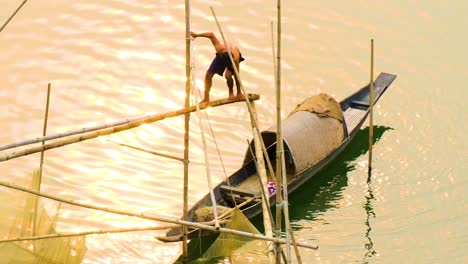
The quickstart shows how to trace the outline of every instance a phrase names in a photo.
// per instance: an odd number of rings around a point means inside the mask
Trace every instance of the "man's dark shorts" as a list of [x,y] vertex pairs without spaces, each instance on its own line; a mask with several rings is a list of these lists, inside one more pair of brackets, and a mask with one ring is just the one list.
[[[234,74],[234,70],[231,63],[229,56],[227,52],[221,54],[217,53],[210,66],[208,70],[208,72],[222,76],[226,68],[232,72]],[[240,53],[240,57],[239,62],[241,62],[245,60]]]

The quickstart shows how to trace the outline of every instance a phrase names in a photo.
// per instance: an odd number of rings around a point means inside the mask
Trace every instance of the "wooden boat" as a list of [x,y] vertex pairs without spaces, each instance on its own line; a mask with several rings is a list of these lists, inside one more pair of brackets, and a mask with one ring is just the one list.
[[[283,121],[282,126],[288,184],[288,192],[293,192],[337,157],[348,145],[360,129],[369,113],[369,97],[370,89],[368,84],[339,103],[343,114],[343,139],[330,151],[317,161],[310,162],[312,150],[304,146],[303,142],[309,140],[312,135],[305,118],[304,120],[298,119],[288,122]],[[243,166],[237,171],[213,189],[218,206],[233,208],[243,202],[241,209],[248,218],[252,218],[262,212],[260,180],[257,174],[256,165],[248,149]],[[374,82],[374,105],[396,78],[395,74],[381,73]],[[262,136],[270,159],[274,163],[276,148],[276,133],[272,128],[262,132]],[[202,207],[211,206],[210,194],[207,194],[189,210],[189,220],[196,222],[195,212]],[[168,231],[165,236],[156,238],[162,241],[167,242],[174,242],[182,240],[181,228],[175,228]],[[205,235],[208,231],[195,230],[191,229],[189,233],[189,239]],[[270,196],[270,204],[274,204],[275,194]]]

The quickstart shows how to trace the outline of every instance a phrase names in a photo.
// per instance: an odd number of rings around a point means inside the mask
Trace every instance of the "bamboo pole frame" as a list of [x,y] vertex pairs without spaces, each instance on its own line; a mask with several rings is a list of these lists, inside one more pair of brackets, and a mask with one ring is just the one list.
[[[148,215],[141,213],[136,213],[115,209],[111,209],[106,207],[96,206],[68,200],[47,194],[41,193],[31,189],[0,181],[0,186],[2,186],[20,191],[61,202],[90,209],[121,215],[156,221],[185,226],[216,232],[220,232],[232,234],[247,237],[249,238],[262,240],[285,244],[286,242],[284,239],[269,237],[259,234],[255,234],[221,227],[217,228],[203,223],[191,222],[174,218]],[[312,245],[304,243],[298,243],[298,246],[311,249],[318,249],[318,245]]]
[[[110,127],[83,135],[79,135],[71,138],[58,141],[40,146],[30,148],[11,153],[0,157],[0,162],[36,153],[38,152],[56,148],[83,141],[105,135],[107,135],[123,131],[137,127],[144,124],[147,124],[188,113],[196,110],[196,106],[190,106],[178,110],[162,114],[153,115],[143,118],[121,125]],[[230,100],[226,98],[201,104],[199,109],[204,109],[210,107],[215,107],[242,101],[244,100]],[[256,94],[249,94],[246,100],[257,100],[261,97]]]

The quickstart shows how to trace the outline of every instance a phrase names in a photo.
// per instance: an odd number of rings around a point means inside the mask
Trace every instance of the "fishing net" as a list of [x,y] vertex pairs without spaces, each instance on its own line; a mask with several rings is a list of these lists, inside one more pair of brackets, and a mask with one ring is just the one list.
[[[16,191],[6,191],[0,193],[0,199],[9,202],[0,204],[0,213],[7,216],[0,220],[0,230],[2,239],[11,239],[21,237],[38,236],[50,234],[56,234],[56,225],[59,208],[57,208],[53,217],[51,218],[42,205],[38,201],[37,196]],[[77,264],[81,262],[87,250],[84,236],[77,237],[52,238],[30,241],[8,242],[0,243],[0,257],[1,263],[18,263],[53,264],[64,263]],[[32,183],[28,184],[31,189],[37,190],[39,185],[39,173],[37,170],[33,176]]]
[[[206,259],[211,259],[232,256],[236,250],[236,254],[248,253],[256,253],[258,254],[267,248],[267,242],[260,240],[249,238],[243,236],[225,233],[221,233],[219,236],[206,252],[202,255],[201,260]],[[255,234],[260,234],[258,230],[253,225],[237,207],[232,213],[230,220],[225,227],[229,229],[237,230]]]

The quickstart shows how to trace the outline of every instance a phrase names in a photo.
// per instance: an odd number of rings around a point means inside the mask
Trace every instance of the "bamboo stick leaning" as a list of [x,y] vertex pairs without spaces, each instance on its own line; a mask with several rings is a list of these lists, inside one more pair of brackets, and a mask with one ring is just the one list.
[[208,186],[212,205],[215,224],[215,227],[218,228],[220,227],[218,220],[218,213],[216,200],[215,195],[213,190],[213,186],[210,171],[210,165],[208,152],[205,135],[205,130],[202,118],[198,101],[201,97],[198,89],[193,89],[193,95],[195,99],[196,113],[198,118],[201,138],[203,151],[204,153],[206,173]]
[[[234,70],[235,77],[238,79],[240,87],[242,91],[242,93],[247,94],[240,77],[239,72],[236,66],[230,50],[225,38],[220,24],[215,13],[214,9],[210,5],[210,9],[212,13],[216,23],[221,35],[223,42],[225,46],[228,50],[228,55]],[[246,102],[251,119],[253,115],[250,99],[250,98],[246,98],[245,102]],[[267,159],[267,164],[271,175],[274,177],[275,174],[272,167],[271,163],[269,159]],[[262,145],[262,149],[265,156],[269,156],[268,155],[264,142],[262,138],[260,138]],[[254,123],[255,127],[257,131],[261,131],[259,127],[258,123]]]
[[24,0],[18,7],[14,12],[6,21],[2,26],[0,29],[0,32],[4,31],[3,30],[13,18],[25,4],[26,4],[27,0]]
[[[45,136],[47,132],[48,115],[49,111],[50,95],[51,88],[51,84],[49,83],[48,85],[46,103],[45,115],[44,119],[43,132],[43,136]],[[38,206],[39,200],[38,202],[37,196],[35,200],[34,198],[34,210],[32,224],[33,224],[32,235],[35,236],[37,228],[37,226],[36,221],[37,223]],[[41,191],[41,186],[43,169],[44,157],[44,151],[41,151],[40,163],[38,179],[37,187],[37,191]],[[44,142],[41,144],[44,145]]]

